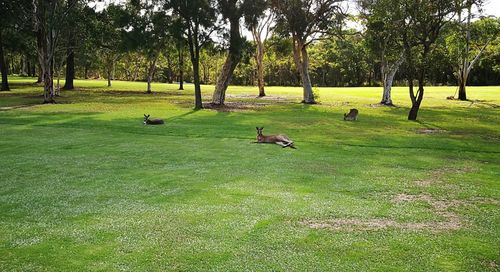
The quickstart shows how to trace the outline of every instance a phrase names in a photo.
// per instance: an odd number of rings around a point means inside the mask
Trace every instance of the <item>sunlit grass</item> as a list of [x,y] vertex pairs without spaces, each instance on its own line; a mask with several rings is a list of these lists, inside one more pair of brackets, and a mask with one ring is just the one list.
[[[176,84],[153,84],[153,95],[145,95],[146,83],[114,81],[110,89],[102,80],[76,80],[76,91],[63,91],[54,105],[41,105],[41,87],[32,86],[34,79],[11,78],[12,92],[0,92],[0,271],[116,271],[164,271],[171,270],[194,271],[309,271],[313,270],[336,271],[497,271],[499,263],[500,223],[499,201],[500,151],[500,87],[468,87],[469,102],[453,101],[445,99],[456,91],[456,87],[427,87],[417,123],[406,120],[410,103],[406,87],[395,87],[393,97],[396,107],[377,107],[381,93],[380,88],[318,88],[320,105],[300,105],[302,90],[296,87],[267,87],[268,98],[257,99],[257,87],[229,87],[227,94],[228,111],[193,110],[193,87],[186,83],[186,91],[178,91]],[[278,146],[253,144],[256,126],[265,126],[264,133],[284,133],[294,140],[298,150],[284,149]],[[398,227],[363,229],[354,224],[337,229],[327,223],[332,220],[344,220],[396,222]],[[144,112],[166,121],[164,126],[142,126]],[[360,110],[359,122],[344,122],[341,115],[352,107]],[[459,228],[431,229],[449,221],[451,215],[459,219]],[[204,101],[209,102],[214,86],[202,86]],[[395,196],[418,196],[421,200],[397,202]],[[313,221],[325,224],[321,229],[307,223]],[[410,228],[418,224],[431,224],[431,228]]]

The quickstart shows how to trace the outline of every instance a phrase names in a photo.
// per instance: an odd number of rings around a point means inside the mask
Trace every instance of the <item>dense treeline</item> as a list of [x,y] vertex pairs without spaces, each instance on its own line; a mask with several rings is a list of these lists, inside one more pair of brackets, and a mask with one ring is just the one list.
[[[113,3],[103,6],[101,1],[67,0],[1,1],[0,36],[0,67],[2,71],[2,90],[8,90],[7,74],[38,77],[44,88],[45,102],[53,102],[60,88],[73,89],[73,78],[106,78],[110,87],[112,80],[176,82],[195,83],[196,108],[201,108],[200,84],[216,85],[212,104],[223,104],[228,84],[259,85],[259,96],[265,95],[264,85],[302,85],[304,89],[304,103],[315,103],[311,86],[384,86],[382,103],[391,105],[390,88],[393,84],[409,86],[412,100],[417,111],[423,95],[423,84],[460,86],[460,99],[465,99],[465,85],[500,85],[500,19],[479,17],[471,11],[473,7],[483,5],[481,0],[441,0],[437,1],[387,0],[357,0],[357,15],[349,14],[340,0],[132,0]],[[345,27],[350,20],[360,24],[357,29]],[[59,86],[59,78],[66,78],[65,86]],[[417,92],[413,93],[413,84],[418,84]],[[147,93],[152,91],[149,83]]]

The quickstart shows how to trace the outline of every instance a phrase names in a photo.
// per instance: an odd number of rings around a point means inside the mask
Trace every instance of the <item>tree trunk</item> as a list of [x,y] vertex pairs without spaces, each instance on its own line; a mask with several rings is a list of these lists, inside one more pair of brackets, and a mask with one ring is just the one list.
[[195,88],[195,109],[202,109],[203,107],[202,103],[201,90],[200,82],[199,69],[199,64],[198,60],[194,60],[196,61],[192,61],[193,67],[193,77]]
[[312,91],[312,87],[308,70],[309,62],[306,46],[303,43],[297,36],[293,36],[293,47],[294,59],[297,69],[299,73],[303,88],[303,99],[302,103],[309,104],[316,104],[313,92]]
[[458,99],[464,101],[468,100],[467,99],[466,90],[466,79],[463,79],[463,78],[459,80],[459,84]]
[[[73,90],[74,88],[75,67],[74,58],[74,52],[71,44],[70,42],[70,46],[67,51],[66,69],[65,84],[62,89],[69,90]],[[72,38],[69,39],[72,40]]]
[[151,84],[156,68],[156,62],[158,57],[157,54],[156,54],[154,58],[150,63],[148,70],[147,85],[147,93],[150,94],[152,93],[151,88]]
[[112,86],[111,79],[112,81],[112,73],[114,64],[113,61],[108,59],[107,62],[106,66],[107,82],[107,86],[110,87]]
[[1,29],[0,31],[0,69],[2,80],[0,91],[10,91],[10,88],[8,82],[8,70],[5,61],[3,47],[1,32]]
[[88,65],[85,65],[84,70],[84,78],[87,79],[88,79]]
[[240,18],[237,16],[233,16],[235,17],[230,18],[230,41],[229,52],[220,75],[217,80],[216,87],[212,99],[212,103],[216,105],[223,105],[225,100],[225,94],[228,86],[231,80],[234,70],[238,64],[241,59],[242,39],[240,33],[240,29],[239,22]]
[[263,61],[264,53],[264,45],[261,39],[261,33],[258,32],[257,26],[253,26],[252,29],[252,33],[254,41],[256,44],[256,51],[255,58],[256,62],[257,78],[257,83],[259,91],[259,97],[263,97],[266,96],[265,91],[264,84],[265,86],[264,79],[264,65]]
[[193,78],[195,89],[195,105],[194,110],[198,110],[203,108],[201,92],[200,80],[199,73],[199,57],[200,47],[198,39],[199,24],[195,23],[193,29],[191,23],[189,22],[188,33],[188,42],[193,70]]
[[179,84],[179,90],[184,90],[183,85],[184,77],[183,79],[184,69],[184,56],[182,50],[182,45],[179,45],[178,51],[179,57],[179,80],[178,78]]
[[301,48],[302,54],[302,76],[303,90],[303,94],[304,98],[303,103],[308,104],[316,104],[314,95],[312,89],[312,85],[310,79],[308,68],[309,64],[308,54],[307,53],[306,46],[302,46],[302,50]]
[[[423,97],[424,92],[423,81],[422,83],[419,79],[419,88],[417,92],[417,95],[416,99],[412,100],[412,106],[409,113],[408,118],[408,120],[415,121],[416,121],[418,113]],[[412,91],[409,92],[412,93]]]
[[398,60],[394,63],[390,65],[386,62],[384,58],[383,58],[381,66],[381,72],[384,91],[383,89],[383,95],[382,99],[380,103],[386,105],[393,105],[391,94],[392,86],[393,81],[396,73],[403,62],[404,60],[404,55],[402,54]]

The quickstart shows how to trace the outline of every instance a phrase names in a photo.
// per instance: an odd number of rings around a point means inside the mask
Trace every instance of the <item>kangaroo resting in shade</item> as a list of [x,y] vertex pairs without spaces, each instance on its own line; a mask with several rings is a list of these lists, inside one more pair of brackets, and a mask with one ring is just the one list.
[[160,119],[149,119],[150,115],[148,115],[144,114],[144,125],[159,125],[164,124],[164,121]]
[[293,142],[288,136],[282,134],[274,135],[267,135],[267,136],[262,134],[263,127],[259,128],[260,127],[256,127],[257,131],[257,142],[255,143],[274,143],[279,145],[283,147],[283,148],[288,147],[295,149]]

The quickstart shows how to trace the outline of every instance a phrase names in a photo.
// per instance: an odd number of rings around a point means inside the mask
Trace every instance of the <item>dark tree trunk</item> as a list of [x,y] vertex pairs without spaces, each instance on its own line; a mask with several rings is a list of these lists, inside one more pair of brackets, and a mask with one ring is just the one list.
[[70,48],[68,48],[67,52],[66,69],[65,84],[63,88],[63,89],[68,90],[73,90],[74,88],[75,67],[74,60],[74,52],[70,44]]
[[182,45],[180,45],[178,49],[179,59],[179,80],[178,78],[179,84],[179,90],[184,90],[183,85],[184,77],[183,79],[184,69],[184,57],[182,49]]
[[87,79],[88,79],[88,65],[85,65],[84,70],[84,78]]
[[156,64],[158,56],[159,53],[155,53],[155,54],[154,58],[150,61],[150,64],[148,68],[147,85],[147,92],[145,93],[151,94],[152,92],[151,87],[151,83],[153,79],[156,69]]
[[228,86],[231,80],[234,70],[240,61],[241,60],[242,40],[240,33],[240,27],[239,22],[240,18],[237,16],[233,16],[235,17],[230,18],[230,43],[228,55],[223,67],[222,71],[217,80],[216,87],[212,99],[212,103],[216,105],[223,105],[225,100],[225,94]]
[[460,100],[465,101],[467,100],[466,89],[466,82],[463,80],[459,80],[459,84],[458,99]]
[[191,24],[189,21],[188,34],[188,42],[190,53],[191,60],[193,68],[193,78],[195,89],[195,105],[194,110],[198,110],[203,108],[201,92],[200,80],[199,73],[199,59],[200,47],[199,43],[198,38],[199,25],[195,23],[193,30]]
[[1,72],[2,82],[1,86],[0,91],[10,91],[10,88],[8,82],[8,70],[5,61],[4,55],[2,38],[1,33],[1,29],[0,32],[0,68]]

